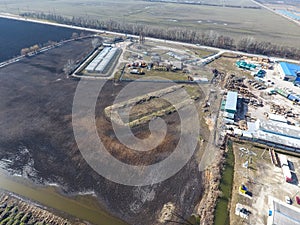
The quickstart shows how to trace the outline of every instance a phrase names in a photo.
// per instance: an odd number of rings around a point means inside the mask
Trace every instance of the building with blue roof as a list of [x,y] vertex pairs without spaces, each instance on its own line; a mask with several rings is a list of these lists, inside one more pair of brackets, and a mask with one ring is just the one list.
[[295,85],[300,85],[300,77],[297,77],[294,82]]
[[295,20],[299,20],[300,22],[300,16],[299,16],[292,11],[286,10],[277,10],[275,11],[290,18]]
[[266,74],[266,71],[261,69],[259,70],[253,75],[259,77],[260,78],[264,78]]
[[227,94],[225,107],[225,111],[229,113],[234,113],[232,114],[236,113],[237,109],[237,105],[238,93],[236,92],[229,91]]
[[290,81],[294,81],[298,78],[296,77],[300,77],[300,65],[289,63],[284,62],[280,62],[279,65],[279,70],[280,74],[284,77],[284,80]]

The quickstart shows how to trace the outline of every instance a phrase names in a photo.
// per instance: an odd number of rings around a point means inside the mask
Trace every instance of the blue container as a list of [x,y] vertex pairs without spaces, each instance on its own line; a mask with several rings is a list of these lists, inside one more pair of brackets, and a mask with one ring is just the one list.
[[300,98],[294,95],[290,94],[289,93],[288,98],[289,100],[293,101],[300,102]]

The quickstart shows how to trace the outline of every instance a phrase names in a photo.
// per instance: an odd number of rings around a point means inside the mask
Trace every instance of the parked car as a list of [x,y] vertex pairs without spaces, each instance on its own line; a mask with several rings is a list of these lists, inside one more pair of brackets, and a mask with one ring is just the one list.
[[240,213],[244,214],[244,215],[248,216],[252,213],[250,211],[244,208],[243,207],[240,211]]
[[[291,198],[289,196],[285,196],[285,202],[288,204],[292,204]],[[298,202],[298,204],[299,204],[299,203]]]
[[299,204],[300,206],[300,197],[298,196],[295,197],[297,204]]

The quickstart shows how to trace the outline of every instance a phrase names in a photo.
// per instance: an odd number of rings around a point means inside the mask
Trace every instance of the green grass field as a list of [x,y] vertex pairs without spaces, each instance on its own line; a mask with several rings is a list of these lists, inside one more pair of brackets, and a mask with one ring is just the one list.
[[[117,0],[113,1],[105,0],[94,1],[90,0],[84,2],[77,0],[58,0],[54,1],[48,0],[43,1],[33,0],[24,1],[18,0],[12,1],[1,1],[0,4],[1,11],[12,12],[10,13],[37,12],[54,13],[71,17],[74,16],[81,16],[93,19],[107,20],[112,19],[121,22],[125,22],[149,24],[166,28],[171,27],[180,27],[191,28],[197,30],[210,31],[212,30],[225,35],[231,36],[238,40],[242,37],[253,37],[257,40],[262,41],[272,41],[278,44],[296,47],[300,47],[300,27],[292,22],[265,9],[256,9],[217,7],[208,6],[188,5],[168,3],[158,3],[139,0],[126,0],[128,1]],[[239,1],[241,5],[253,3],[249,0],[241,0],[233,2],[237,5]],[[222,1],[216,0],[211,2],[219,3]],[[229,4],[232,0],[224,2]]]

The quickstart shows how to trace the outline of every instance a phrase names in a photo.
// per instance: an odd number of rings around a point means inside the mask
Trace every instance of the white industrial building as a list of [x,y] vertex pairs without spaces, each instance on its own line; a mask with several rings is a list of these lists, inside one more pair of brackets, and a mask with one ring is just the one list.
[[[290,125],[284,122],[281,122],[269,120],[269,121],[258,120],[255,122],[247,122],[248,130],[242,132],[242,138],[243,138],[271,146],[280,148],[291,151],[300,152],[300,127]],[[236,136],[240,134],[240,132],[235,132]]]
[[270,114],[268,114],[269,121],[270,120],[275,122],[279,122],[286,123],[288,122],[286,118],[282,115]]
[[89,72],[93,72],[97,66],[103,59],[107,54],[110,51],[111,47],[105,47],[90,63],[86,68],[87,71]]
[[269,209],[269,215],[267,221],[267,225],[300,225],[300,210],[299,208],[292,205],[289,205],[284,202],[281,201],[272,197],[269,197],[268,201]]
[[189,59],[189,56],[173,52],[169,52],[166,54],[178,60],[183,61]]
[[229,91],[228,91],[226,99],[225,107],[225,111],[229,113],[235,114],[237,110],[237,106],[238,94],[237,92]]
[[99,73],[103,73],[109,64],[114,58],[118,52],[119,50],[118,48],[106,47],[90,62],[90,63],[86,68],[87,72],[93,73],[94,72]]
[[117,48],[112,48],[102,60],[96,67],[95,70],[97,73],[103,73],[107,67],[111,62],[115,56],[118,50]]
[[278,155],[280,162],[280,166],[281,166],[285,181],[287,182],[291,182],[292,180],[292,175],[289,167],[288,162],[286,155],[280,154]]

